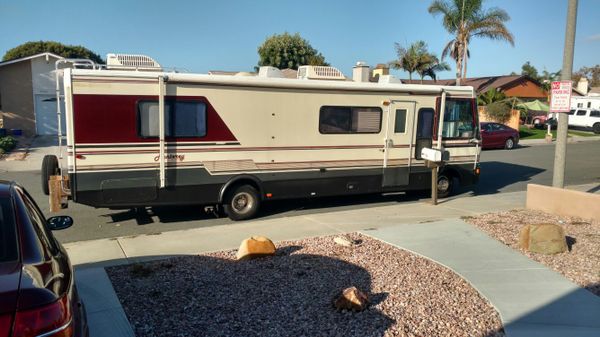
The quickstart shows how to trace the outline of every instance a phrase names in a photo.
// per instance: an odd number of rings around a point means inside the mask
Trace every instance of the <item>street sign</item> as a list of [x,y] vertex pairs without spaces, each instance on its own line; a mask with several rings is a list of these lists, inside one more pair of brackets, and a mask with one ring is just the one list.
[[572,89],[572,81],[556,81],[551,83],[551,91],[550,112],[569,112],[571,108],[570,105]]

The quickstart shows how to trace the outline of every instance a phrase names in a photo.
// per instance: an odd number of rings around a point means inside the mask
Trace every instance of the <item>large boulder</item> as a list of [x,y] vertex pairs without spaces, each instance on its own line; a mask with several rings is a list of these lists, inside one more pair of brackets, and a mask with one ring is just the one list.
[[362,292],[357,288],[353,286],[345,289],[342,292],[339,296],[335,298],[333,303],[335,308],[339,310],[344,310],[363,311],[367,307],[369,303],[367,295]]
[[566,252],[568,249],[564,228],[556,224],[546,224],[532,224],[524,226],[521,230],[519,238],[519,243],[520,247],[531,252],[546,254],[554,254]]
[[244,260],[264,256],[274,255],[276,250],[275,246],[271,240],[265,237],[261,236],[254,236],[247,239],[243,240],[240,246],[236,255],[237,260]]

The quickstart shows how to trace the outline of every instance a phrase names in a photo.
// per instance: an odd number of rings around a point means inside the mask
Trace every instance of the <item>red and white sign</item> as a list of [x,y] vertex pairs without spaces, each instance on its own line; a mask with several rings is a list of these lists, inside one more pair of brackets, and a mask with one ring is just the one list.
[[550,112],[569,112],[571,108],[570,105],[572,90],[572,81],[556,81],[551,83],[551,91]]

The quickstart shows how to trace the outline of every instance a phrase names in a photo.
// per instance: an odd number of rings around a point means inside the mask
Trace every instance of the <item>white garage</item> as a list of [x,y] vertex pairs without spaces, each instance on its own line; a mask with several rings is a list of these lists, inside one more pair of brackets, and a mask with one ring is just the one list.
[[[58,135],[58,125],[54,74],[55,62],[63,57],[50,53],[42,53],[35,55],[0,63],[0,115],[2,119],[3,128],[21,130],[27,136],[39,135]],[[64,131],[64,117],[62,124]]]
[[[58,127],[57,109],[56,98],[54,95],[36,94],[34,104],[36,131],[36,135],[58,135]],[[61,118],[62,132],[64,135],[66,126],[64,114],[64,103],[61,99]]]

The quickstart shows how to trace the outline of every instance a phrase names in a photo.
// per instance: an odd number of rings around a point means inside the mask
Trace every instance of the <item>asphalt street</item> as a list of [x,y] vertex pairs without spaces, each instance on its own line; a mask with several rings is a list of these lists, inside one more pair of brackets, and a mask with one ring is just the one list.
[[[226,218],[218,218],[212,214],[206,214],[202,207],[186,207],[150,208],[143,210],[120,210],[98,209],[70,202],[69,207],[60,213],[72,216],[76,222],[72,228],[54,233],[61,242],[66,242],[147,234],[154,234],[168,231],[228,224],[234,226],[236,223]],[[555,145],[536,145],[534,146],[522,146],[513,150],[487,150],[481,154],[481,164],[482,172],[479,184],[460,191],[458,197],[462,194],[471,193],[478,195],[525,190],[528,183],[551,185]],[[427,196],[409,196],[401,194],[383,196],[377,195],[337,198],[324,198],[309,200],[297,200],[266,203],[259,214],[260,219],[276,218],[358,208],[376,207],[400,202],[404,203],[419,202],[419,198],[426,198]],[[568,144],[566,179],[566,185],[574,185],[600,182],[600,141]],[[0,179],[15,180],[22,184],[36,200],[44,212],[49,216],[47,197],[41,193],[40,171],[28,171],[24,172],[0,172]]]

